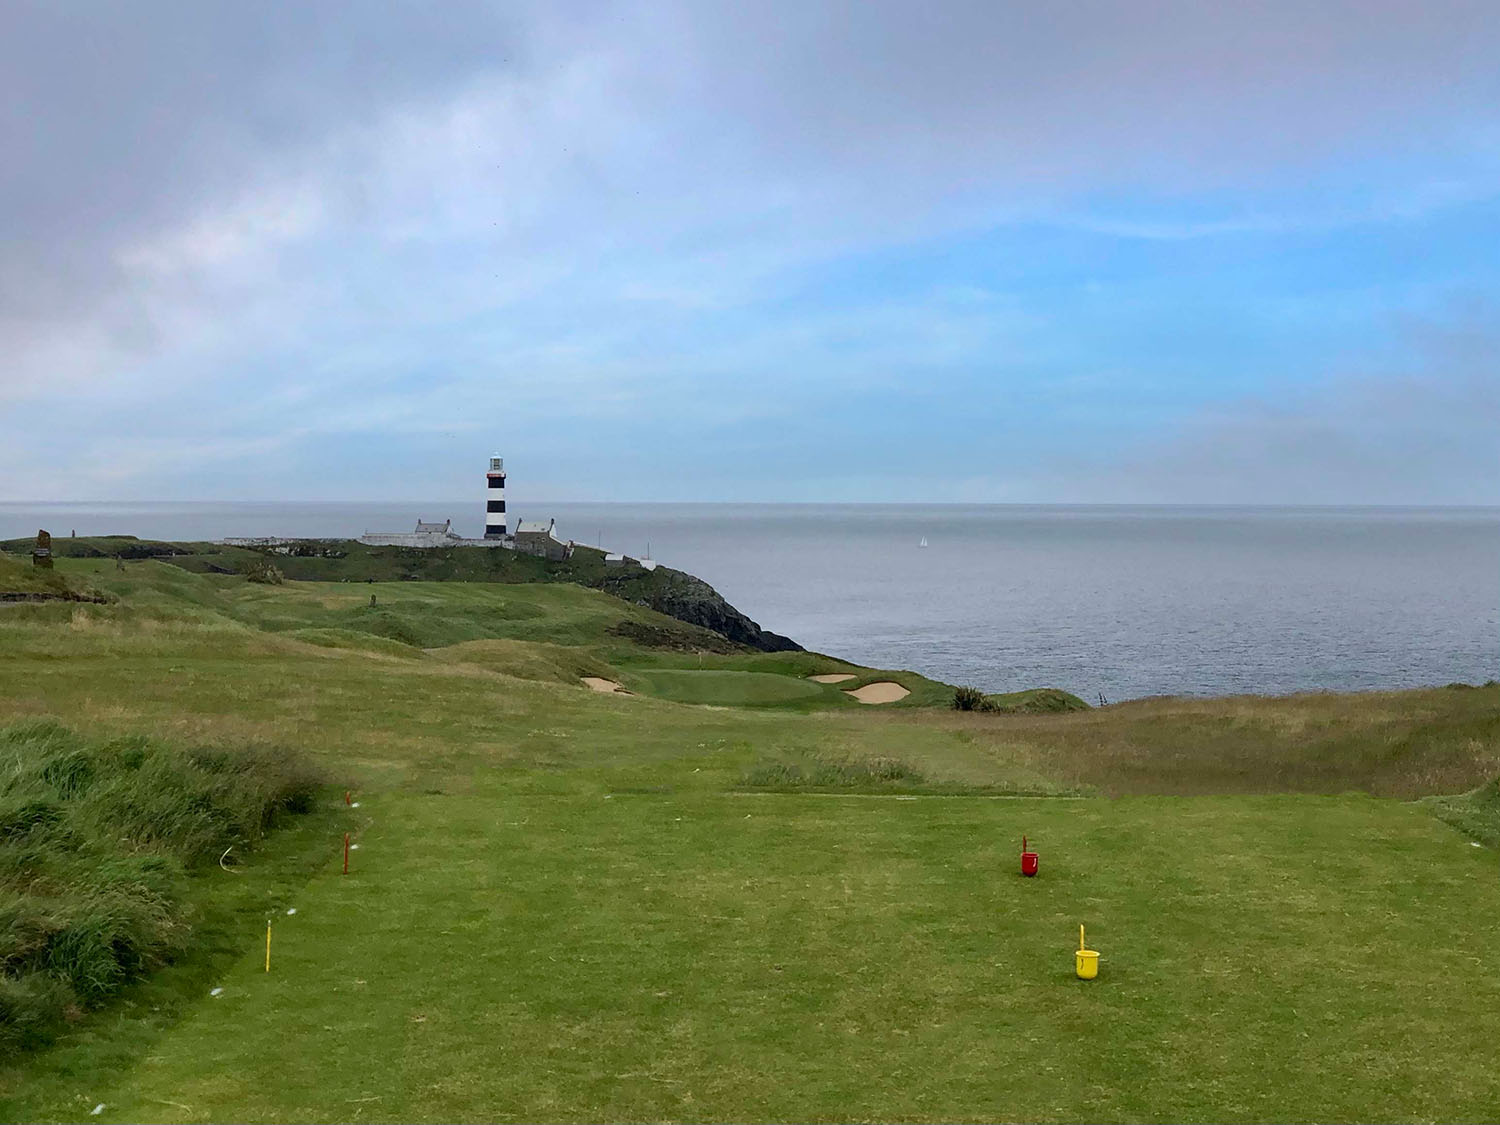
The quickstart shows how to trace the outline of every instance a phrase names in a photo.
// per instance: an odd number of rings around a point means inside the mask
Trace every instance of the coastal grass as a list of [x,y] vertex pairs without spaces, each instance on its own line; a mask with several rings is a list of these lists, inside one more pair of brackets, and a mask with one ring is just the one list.
[[310,812],[318,785],[316,774],[299,755],[253,747],[174,747],[140,736],[89,742],[55,721],[39,720],[0,727],[0,1027],[0,1055],[46,1041],[66,1019],[109,1001],[126,985],[183,953],[191,944],[192,918],[184,899],[187,874],[233,848],[248,849],[290,814]]
[[[186,878],[210,939],[71,1026],[56,1045],[0,1065],[0,1119],[117,1120],[1337,1120],[1486,1119],[1500,1095],[1491,1046],[1500,1030],[1500,989],[1485,967],[1500,931],[1494,850],[1470,845],[1495,801],[1475,788],[1495,778],[1500,688],[1275,699],[1154,700],[1063,714],[959,714],[939,690],[931,706],[851,706],[838,689],[894,675],[814,655],[676,651],[629,644],[621,623],[661,624],[647,610],[565,585],[516,588],[433,583],[253,585],[231,575],[191,574],[160,563],[63,562],[94,567],[112,605],[12,605],[0,610],[0,712],[13,718],[61,716],[90,745],[145,731],[171,745],[268,743],[299,746],[360,808],[323,810],[264,840],[239,878],[213,869]],[[568,679],[585,666],[626,678],[670,672],[768,676],[840,698],[712,704],[594,694]],[[353,627],[373,593],[403,622],[449,641],[428,647]],[[1099,981],[1077,982],[1071,969],[1079,922],[1105,958]],[[1041,852],[1041,877],[1022,881],[1015,868],[1022,834]],[[1456,793],[1469,821],[1442,822],[1444,802],[1394,800]],[[273,973],[261,963],[265,915],[277,917]],[[337,874],[342,831],[359,843],[350,876]],[[858,678],[824,690],[804,677],[837,670]],[[304,630],[347,629],[328,645]]]
[[[684,651],[733,651],[748,645],[755,649],[790,648],[792,643],[761,631],[698,578],[667,567],[608,567],[602,550],[577,545],[565,560],[546,560],[519,551],[471,546],[427,548],[371,547],[349,539],[301,540],[260,549],[206,542],[171,542],[140,540],[127,536],[54,539],[54,552],[70,561],[122,566],[142,560],[163,560],[178,569],[213,576],[256,576],[278,586],[282,579],[331,585],[424,582],[474,586],[560,584],[599,590],[627,604],[656,608],[682,628],[631,620],[627,632],[635,642]],[[29,550],[29,540],[0,541],[0,552]]]
[[1356,791],[1402,799],[1465,792],[1500,774],[1500,683],[1404,691],[1348,694],[1310,693],[1283,697],[1155,698],[1058,715],[990,715],[950,712],[922,716],[920,730],[941,729],[970,742],[975,752],[999,760],[1022,760],[1058,782],[1114,794],[1334,793]]

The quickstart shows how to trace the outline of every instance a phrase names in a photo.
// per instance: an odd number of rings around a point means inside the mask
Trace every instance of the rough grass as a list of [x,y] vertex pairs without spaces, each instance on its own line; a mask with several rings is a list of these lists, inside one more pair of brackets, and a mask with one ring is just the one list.
[[1405,799],[1467,791],[1500,774],[1500,684],[1385,693],[1329,694],[1211,699],[1158,698],[1114,705],[1072,714],[991,716],[946,712],[922,717],[923,729],[941,728],[970,739],[977,752],[1005,760],[1022,760],[1060,782],[1113,794],[1334,793],[1354,791]]
[[984,710],[1005,714],[1055,714],[1088,710],[1090,705],[1076,695],[1057,688],[1038,688],[1008,693],[992,694],[985,697],[986,706]]
[[181,749],[144,737],[88,740],[52,721],[32,721],[0,728],[0,1053],[38,1044],[78,1011],[103,1004],[128,983],[185,950],[191,938],[190,918],[183,906],[184,879],[189,870],[213,861],[225,847],[253,845],[284,816],[310,810],[317,784],[316,775],[301,757],[257,748]]
[[786,791],[805,790],[844,790],[862,792],[875,792],[894,789],[909,790],[923,785],[926,779],[922,773],[906,763],[896,759],[875,757],[858,759],[813,758],[809,760],[776,760],[760,763],[746,772],[743,783],[746,788]]

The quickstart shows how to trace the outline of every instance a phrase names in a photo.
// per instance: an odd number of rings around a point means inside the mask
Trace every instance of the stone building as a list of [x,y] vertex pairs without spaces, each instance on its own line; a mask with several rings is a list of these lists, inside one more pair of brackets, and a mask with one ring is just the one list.
[[571,557],[573,546],[571,542],[558,539],[554,533],[555,519],[543,521],[518,521],[514,535],[514,550],[555,561],[560,561]]

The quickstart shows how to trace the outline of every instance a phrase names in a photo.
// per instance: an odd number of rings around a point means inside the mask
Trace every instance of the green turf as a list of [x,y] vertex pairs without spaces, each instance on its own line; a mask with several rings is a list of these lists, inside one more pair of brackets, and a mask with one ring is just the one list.
[[[1418,804],[1351,791],[1419,796],[1471,790],[1500,773],[1500,688],[1274,700],[1152,701],[1057,715],[954,714],[934,684],[928,704],[859,707],[804,677],[847,669],[862,683],[891,675],[814,655],[643,649],[618,632],[621,622],[657,622],[646,610],[571,586],[487,587],[418,583],[259,586],[162,564],[63,561],[120,600],[110,605],[12,605],[0,610],[0,718],[55,714],[83,731],[276,742],[303,747],[361,801],[267,842],[244,877],[194,880],[204,910],[203,947],[46,1050],[0,1067],[0,1119],[79,1120],[102,1101],[100,1120],[1477,1120],[1500,1104],[1500,994],[1487,965],[1500,933],[1495,856]],[[944,797],[898,792],[735,792],[768,763],[895,763]],[[588,668],[694,693],[743,692],[740,703],[595,695],[575,683]],[[1100,980],[1084,985],[1070,975],[1078,922],[1105,958]],[[1483,792],[1446,806],[1471,832],[1493,812]],[[364,629],[371,590],[410,641]],[[1015,872],[1022,833],[1042,852],[1042,877],[1023,881]],[[338,839],[347,824],[360,845],[350,877],[338,875]],[[261,971],[264,917],[277,910],[274,972]]]
[[30,558],[0,553],[0,601],[7,596],[15,597],[52,598],[67,600],[98,597],[97,592],[84,583],[77,580],[77,570],[35,567]]
[[[366,799],[354,874],[340,877],[333,856],[279,917],[271,976],[254,946],[218,980],[226,992],[196,1004],[138,1060],[104,1075],[85,1051],[35,1071],[7,1117],[73,1116],[97,1099],[107,1120],[523,1120],[1484,1119],[1500,1093],[1491,1048],[1500,1027],[1500,989],[1483,965],[1500,934],[1500,895],[1491,858],[1416,809],[1366,798],[1143,799],[1114,803],[642,795],[516,796],[497,783],[460,795],[389,794]],[[1080,921],[1106,960],[1098,982],[1073,980],[1071,950]],[[1042,852],[1043,876],[1032,882],[1016,875],[1016,838],[1025,831]]]
[[766,672],[718,670],[677,670],[659,669],[638,671],[629,678],[629,686],[646,694],[678,702],[730,706],[752,706],[816,701],[823,702],[831,698],[825,686],[805,680]]

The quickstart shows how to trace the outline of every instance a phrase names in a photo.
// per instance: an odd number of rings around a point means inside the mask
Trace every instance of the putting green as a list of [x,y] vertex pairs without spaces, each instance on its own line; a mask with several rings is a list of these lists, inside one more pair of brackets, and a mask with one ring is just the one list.
[[827,699],[828,693],[823,686],[792,677],[772,673],[720,670],[662,670],[638,671],[632,679],[642,693],[677,702],[731,706],[773,705]]

